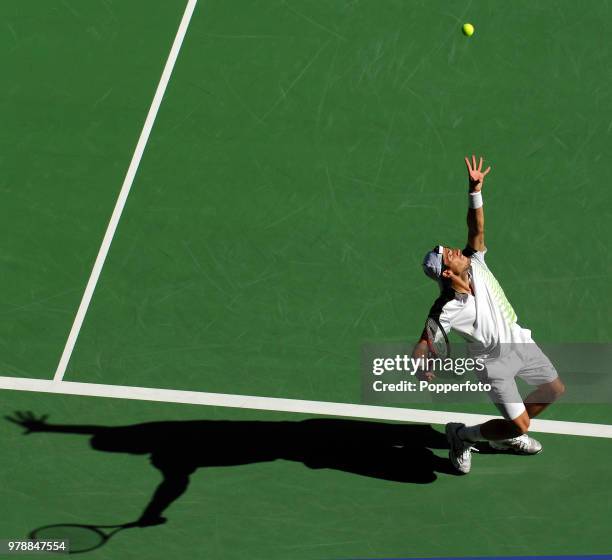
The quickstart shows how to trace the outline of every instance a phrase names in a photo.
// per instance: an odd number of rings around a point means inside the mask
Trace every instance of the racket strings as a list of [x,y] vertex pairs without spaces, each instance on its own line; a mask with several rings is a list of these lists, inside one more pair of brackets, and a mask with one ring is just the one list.
[[426,327],[427,341],[430,353],[434,358],[445,358],[449,356],[449,343],[445,332],[435,319],[429,317],[426,323]]

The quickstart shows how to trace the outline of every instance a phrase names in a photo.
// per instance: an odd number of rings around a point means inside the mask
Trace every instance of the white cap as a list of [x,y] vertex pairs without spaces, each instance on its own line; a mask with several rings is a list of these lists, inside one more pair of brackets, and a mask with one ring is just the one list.
[[441,284],[442,279],[441,277],[443,261],[443,245],[437,245],[434,249],[426,253],[423,262],[423,268],[424,272],[428,277]]

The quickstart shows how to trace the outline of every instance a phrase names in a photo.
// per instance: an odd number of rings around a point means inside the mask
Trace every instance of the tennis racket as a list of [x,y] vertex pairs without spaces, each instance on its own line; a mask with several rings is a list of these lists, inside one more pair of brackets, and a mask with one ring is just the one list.
[[31,540],[48,541],[67,541],[70,554],[86,552],[96,549],[104,545],[113,536],[122,530],[129,527],[134,527],[133,523],[121,525],[99,526],[76,524],[58,524],[41,527],[31,532],[29,536]]
[[450,344],[445,331],[436,318],[428,317],[425,326],[425,331],[429,354],[428,358],[437,358],[444,359],[450,356]]

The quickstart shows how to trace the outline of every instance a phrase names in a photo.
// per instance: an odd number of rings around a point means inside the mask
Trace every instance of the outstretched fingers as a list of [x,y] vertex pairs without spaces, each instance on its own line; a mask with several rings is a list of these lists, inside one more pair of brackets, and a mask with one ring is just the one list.
[[19,425],[23,425],[29,422],[44,422],[48,419],[48,414],[43,415],[39,418],[36,417],[33,412],[29,411],[24,412],[22,411],[15,411],[12,416],[6,415],[5,414],[4,418],[9,421]]
[[464,157],[468,172],[475,181],[479,175],[482,179],[490,172],[491,166],[487,166],[486,170],[482,171],[484,161],[484,157],[482,156],[479,157],[478,165],[477,166],[476,156],[472,154],[471,161],[468,156]]

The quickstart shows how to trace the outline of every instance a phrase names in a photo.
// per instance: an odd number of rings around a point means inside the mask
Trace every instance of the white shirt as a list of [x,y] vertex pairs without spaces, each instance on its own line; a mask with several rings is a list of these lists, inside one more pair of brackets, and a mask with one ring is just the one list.
[[499,353],[501,344],[515,342],[527,342],[531,340],[531,332],[520,327],[517,322],[517,316],[499,284],[485,262],[485,251],[474,251],[468,248],[463,252],[471,259],[471,266],[468,273],[473,294],[463,294],[448,290],[442,293],[431,308],[430,315],[436,318],[447,334],[452,330],[469,343],[472,354],[492,356]]

